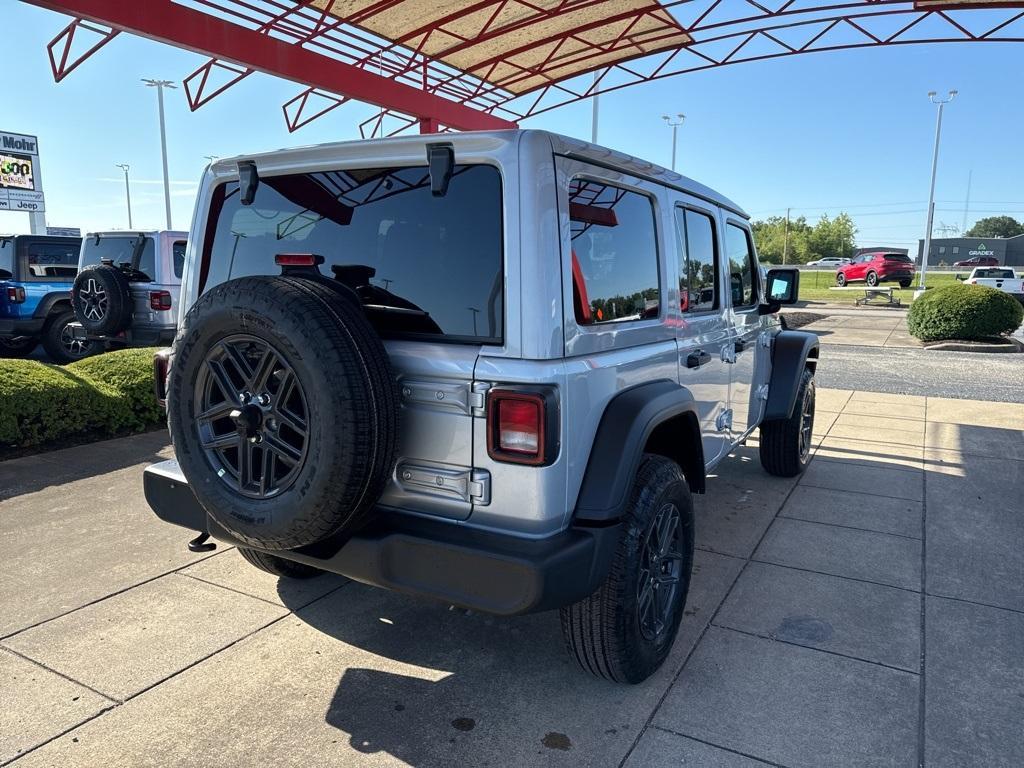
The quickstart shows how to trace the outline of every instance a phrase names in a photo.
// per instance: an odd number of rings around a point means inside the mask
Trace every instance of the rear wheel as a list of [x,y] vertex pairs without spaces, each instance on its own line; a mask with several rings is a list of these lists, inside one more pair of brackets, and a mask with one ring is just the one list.
[[911,285],[912,281],[910,280],[902,280],[898,282],[900,283],[899,284],[902,289],[908,289]]
[[98,336],[114,335],[125,329],[131,323],[132,309],[129,281],[124,272],[110,264],[89,265],[79,271],[72,288],[72,305],[77,319],[90,334]]
[[809,463],[812,439],[815,407],[815,385],[812,372],[806,367],[803,372],[795,406],[790,418],[763,422],[760,427],[760,460],[765,470],[772,475],[783,477],[792,477],[802,473]]
[[873,271],[868,271],[866,278],[866,282],[868,286],[873,287],[877,286],[878,282],[879,282],[877,273]]
[[93,354],[96,346],[94,342],[75,339],[70,325],[76,320],[74,313],[69,310],[53,316],[45,326],[42,338],[42,345],[51,359],[61,365],[85,358]]
[[665,457],[650,454],[643,457],[634,485],[620,540],[607,577],[601,587],[588,598],[561,610],[561,626],[568,651],[582,669],[596,676],[622,683],[640,683],[654,673],[665,660],[676,637],[686,601],[692,567],[694,544],[693,508],[689,489],[680,467]]
[[264,552],[247,548],[237,547],[239,554],[252,565],[261,570],[276,576],[297,579],[309,579],[320,575],[322,571],[310,565],[296,562]]
[[836,282],[837,286],[842,287],[846,286],[847,280],[846,276],[843,272],[839,272],[836,276]]
[[0,358],[14,359],[25,358],[34,351],[39,342],[38,338],[32,337],[12,337],[10,338],[0,338]]

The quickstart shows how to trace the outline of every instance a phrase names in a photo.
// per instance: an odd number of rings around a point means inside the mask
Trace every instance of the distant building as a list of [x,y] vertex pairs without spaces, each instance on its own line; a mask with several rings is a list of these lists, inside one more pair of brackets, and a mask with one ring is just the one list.
[[885,246],[878,246],[874,247],[859,247],[854,250],[853,259],[867,253],[879,253],[877,252],[893,253],[905,255],[909,255],[909,249],[905,248],[897,248]]
[[[1009,238],[980,238],[970,237],[931,239],[928,265],[936,266],[943,262],[950,266],[955,262],[969,259],[978,256],[995,257],[1001,265],[1012,266],[1024,266],[1024,234]],[[919,264],[923,246],[923,240],[918,241],[917,257]]]

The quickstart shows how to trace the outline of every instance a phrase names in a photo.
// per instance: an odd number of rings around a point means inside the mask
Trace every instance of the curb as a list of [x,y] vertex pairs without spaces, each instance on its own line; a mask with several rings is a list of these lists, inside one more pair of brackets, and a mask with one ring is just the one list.
[[1024,352],[1024,343],[1012,338],[1006,343],[973,343],[958,341],[940,341],[925,345],[924,349],[929,350],[988,353],[1017,353]]

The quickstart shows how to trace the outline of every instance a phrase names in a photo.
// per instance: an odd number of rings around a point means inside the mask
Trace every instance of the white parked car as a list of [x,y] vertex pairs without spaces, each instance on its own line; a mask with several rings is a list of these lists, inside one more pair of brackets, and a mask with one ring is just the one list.
[[1024,279],[1018,278],[1013,269],[1004,267],[976,267],[970,274],[965,283],[990,287],[1009,294],[1024,304]]
[[851,262],[851,258],[841,257],[824,257],[824,258],[805,263],[807,267],[838,267]]

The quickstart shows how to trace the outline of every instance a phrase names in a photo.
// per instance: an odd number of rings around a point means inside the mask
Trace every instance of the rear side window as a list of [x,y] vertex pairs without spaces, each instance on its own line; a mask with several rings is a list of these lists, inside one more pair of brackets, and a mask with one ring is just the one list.
[[660,291],[654,213],[651,199],[642,194],[601,182],[577,178],[569,184],[569,202],[576,319],[580,325],[657,318],[660,310]]
[[74,242],[69,244],[53,243],[29,243],[24,252],[24,268],[20,277],[25,282],[72,282],[77,274],[78,260],[78,243]]
[[445,340],[500,343],[503,337],[503,244],[501,178],[497,169],[487,165],[456,165],[446,196],[433,197],[427,167],[363,169],[261,177],[252,206],[240,205],[237,182],[226,183],[215,190],[210,216],[216,220],[213,238],[208,238],[204,255],[205,288],[240,276],[280,274],[275,255],[293,253],[314,254],[324,257],[323,274],[336,277],[359,294],[371,322],[383,336],[440,338]]
[[675,213],[680,242],[682,250],[680,263],[681,271],[679,282],[681,311],[686,312],[699,312],[713,310],[718,307],[718,274],[714,222],[709,215],[677,206]]
[[15,242],[13,238],[4,238],[0,237],[0,279],[10,279],[13,275],[13,270]]
[[752,306],[758,303],[758,288],[757,266],[751,241],[748,231],[733,224],[726,224],[726,249],[730,267],[730,286],[733,306],[738,308]]
[[173,243],[172,248],[173,273],[175,277],[180,279],[182,277],[187,243],[184,241],[178,241]]

